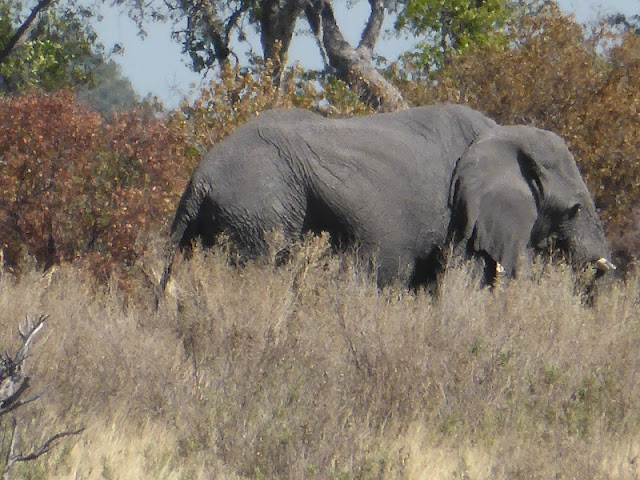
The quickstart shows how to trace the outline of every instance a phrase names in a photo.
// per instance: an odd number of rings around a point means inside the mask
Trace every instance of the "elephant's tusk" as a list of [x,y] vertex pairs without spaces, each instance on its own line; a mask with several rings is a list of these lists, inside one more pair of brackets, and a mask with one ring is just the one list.
[[498,262],[496,262],[496,274],[501,275],[505,273],[505,268]]
[[603,257],[598,260],[597,259],[596,265],[598,269],[605,272],[611,270],[616,270],[617,268],[614,264],[607,259]]

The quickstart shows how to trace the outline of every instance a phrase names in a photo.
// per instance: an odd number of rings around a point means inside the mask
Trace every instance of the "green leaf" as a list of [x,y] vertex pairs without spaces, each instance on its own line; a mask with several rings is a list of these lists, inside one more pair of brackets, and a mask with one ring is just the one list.
[[438,70],[448,63],[452,54],[462,52],[476,46],[484,46],[490,43],[500,43],[504,38],[504,26],[515,10],[517,0],[486,0],[482,2],[471,2],[467,0],[399,0],[400,10],[394,27],[399,32],[408,32],[423,39],[413,51],[405,53],[403,59],[411,61],[425,72]]

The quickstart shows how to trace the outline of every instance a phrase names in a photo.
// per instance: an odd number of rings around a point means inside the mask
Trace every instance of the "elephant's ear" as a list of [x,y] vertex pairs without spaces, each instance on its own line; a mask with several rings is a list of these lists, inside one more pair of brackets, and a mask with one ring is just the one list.
[[465,242],[468,251],[485,253],[502,265],[507,275],[515,276],[520,256],[529,242],[544,192],[540,170],[534,159],[509,138],[490,132],[477,139],[459,160],[452,179],[450,195],[450,206],[453,212],[451,235],[458,241]]

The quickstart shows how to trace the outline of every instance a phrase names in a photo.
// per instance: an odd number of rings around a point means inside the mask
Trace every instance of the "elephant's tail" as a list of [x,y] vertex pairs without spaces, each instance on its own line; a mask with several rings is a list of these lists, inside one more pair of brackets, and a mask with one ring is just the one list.
[[154,310],[157,310],[159,306],[161,301],[165,296],[167,285],[170,279],[172,269],[176,251],[175,249],[168,252],[165,260],[165,264],[161,276],[160,281],[154,293]]
[[170,279],[175,256],[179,249],[189,246],[192,240],[196,237],[198,232],[197,225],[197,219],[203,203],[211,188],[208,183],[199,181],[195,172],[185,189],[180,201],[171,228],[170,238],[167,246],[165,249],[165,264],[155,296],[155,306],[158,307],[160,299],[164,297]]

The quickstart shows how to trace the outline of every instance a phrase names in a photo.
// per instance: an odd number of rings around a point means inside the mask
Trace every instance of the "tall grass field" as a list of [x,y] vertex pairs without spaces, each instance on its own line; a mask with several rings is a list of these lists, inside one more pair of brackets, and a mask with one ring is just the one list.
[[[188,260],[178,259],[167,296],[154,311],[150,278],[160,267],[161,255],[150,255],[133,271],[130,285],[97,285],[83,268],[72,263],[44,274],[35,267],[25,267],[20,275],[0,275],[0,349],[11,353],[19,346],[18,325],[26,316],[49,315],[25,366],[32,378],[32,391],[45,391],[41,398],[18,412],[24,453],[58,431],[84,427],[82,434],[62,439],[49,453],[12,469],[13,479],[636,479],[640,477],[640,319],[637,278],[602,285],[593,301],[586,301],[569,267],[535,263],[527,274],[491,289],[480,287],[471,267],[464,263],[450,265],[436,294],[393,287],[379,290],[353,255],[331,255],[325,239],[314,239],[298,247],[287,264],[275,269],[269,260],[232,267],[225,251],[197,252]],[[0,448],[6,453],[9,427],[5,421],[0,432]]]

